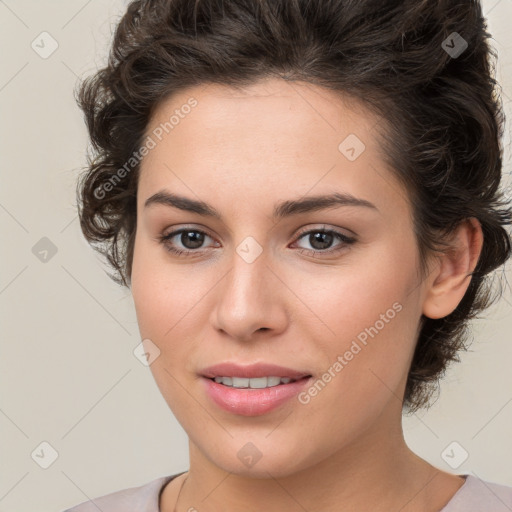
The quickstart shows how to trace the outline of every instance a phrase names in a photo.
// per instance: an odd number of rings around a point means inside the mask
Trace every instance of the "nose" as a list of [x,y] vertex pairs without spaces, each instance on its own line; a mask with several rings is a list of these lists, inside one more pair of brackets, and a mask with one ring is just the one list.
[[276,271],[272,269],[264,251],[255,261],[247,262],[236,251],[233,256],[231,268],[218,285],[214,311],[213,309],[212,323],[217,330],[222,331],[231,338],[242,341],[249,341],[254,340],[258,333],[267,332],[266,337],[277,335],[285,330],[288,322],[288,314],[286,306],[286,287]]

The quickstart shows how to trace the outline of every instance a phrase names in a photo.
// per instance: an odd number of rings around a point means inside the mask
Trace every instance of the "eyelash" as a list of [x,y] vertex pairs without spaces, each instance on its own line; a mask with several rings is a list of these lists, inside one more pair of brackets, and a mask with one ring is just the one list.
[[[315,256],[319,254],[331,254],[339,252],[348,246],[356,242],[356,239],[348,236],[335,230],[322,228],[317,228],[302,232],[297,235],[297,241],[307,235],[314,233],[320,233],[331,234],[338,238],[341,242],[335,249],[318,250],[304,249],[299,249],[299,253],[311,255]],[[187,228],[183,228],[167,234],[159,236],[159,240],[164,246],[167,251],[177,256],[181,256],[185,257],[193,253],[198,253],[202,250],[189,250],[177,249],[169,244],[170,239],[184,232],[188,232],[199,233],[207,236],[211,238],[206,232],[198,229]]]

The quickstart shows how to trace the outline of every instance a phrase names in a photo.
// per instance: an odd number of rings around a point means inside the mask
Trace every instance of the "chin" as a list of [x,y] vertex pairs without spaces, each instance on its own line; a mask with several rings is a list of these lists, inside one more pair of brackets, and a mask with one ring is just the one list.
[[312,452],[305,450],[303,440],[297,443],[284,444],[278,438],[271,440],[273,433],[269,437],[269,432],[265,431],[258,440],[258,435],[250,435],[236,436],[225,442],[219,442],[215,448],[210,444],[205,444],[203,437],[200,450],[210,463],[228,473],[242,477],[259,479],[278,478],[285,478],[302,471],[318,463],[329,455],[319,447],[311,446]]
[[297,467],[294,460],[293,453],[289,453],[281,458],[275,457],[268,458],[264,456],[251,466],[245,464],[238,460],[234,461],[231,457],[229,460],[217,460],[216,465],[225,471],[241,477],[257,479],[279,478],[284,478],[293,475],[302,469]]

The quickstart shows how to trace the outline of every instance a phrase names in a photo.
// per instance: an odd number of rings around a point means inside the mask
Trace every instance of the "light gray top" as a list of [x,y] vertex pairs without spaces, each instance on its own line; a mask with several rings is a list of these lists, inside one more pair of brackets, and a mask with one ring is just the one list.
[[[167,483],[184,472],[174,475],[161,477],[141,486],[117,491],[82,503],[63,512],[160,512],[159,505],[160,494]],[[458,475],[466,478],[465,482],[448,503],[440,512],[512,512],[512,487],[489,482],[470,475]]]

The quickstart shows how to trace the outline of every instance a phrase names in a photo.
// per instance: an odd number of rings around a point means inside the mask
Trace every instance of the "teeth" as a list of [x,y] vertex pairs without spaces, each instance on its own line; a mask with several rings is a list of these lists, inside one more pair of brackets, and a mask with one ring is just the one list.
[[236,388],[248,388],[249,386],[249,381],[252,379],[247,379],[243,377],[233,377],[233,387]]
[[282,378],[273,376],[257,378],[249,378],[227,377],[218,376],[214,378],[215,382],[220,383],[227,386],[239,388],[250,388],[259,389],[276,386],[280,384],[287,384],[293,380],[289,378]]
[[[288,384],[289,381],[290,383],[290,379],[284,377],[281,379],[278,377],[267,377],[267,385],[268,387],[277,386],[282,383],[283,384]],[[283,382],[286,381],[288,382]]]

